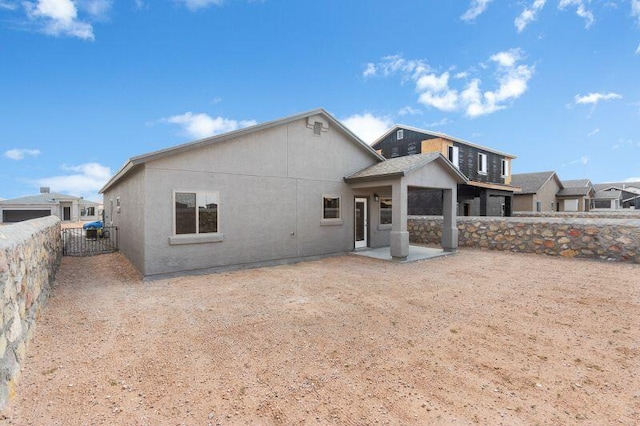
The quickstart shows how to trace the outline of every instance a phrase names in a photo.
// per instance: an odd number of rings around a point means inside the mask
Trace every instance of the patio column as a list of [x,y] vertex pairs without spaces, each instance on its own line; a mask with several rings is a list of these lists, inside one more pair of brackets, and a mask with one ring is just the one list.
[[453,186],[453,188],[448,190],[443,190],[443,218],[442,241],[442,248],[448,252],[456,252],[458,245],[458,230],[456,220],[456,213],[457,193],[456,186]]
[[392,229],[390,235],[390,253],[392,258],[398,260],[402,260],[406,259],[409,253],[409,233],[407,227],[408,193],[404,178],[402,178],[392,184]]

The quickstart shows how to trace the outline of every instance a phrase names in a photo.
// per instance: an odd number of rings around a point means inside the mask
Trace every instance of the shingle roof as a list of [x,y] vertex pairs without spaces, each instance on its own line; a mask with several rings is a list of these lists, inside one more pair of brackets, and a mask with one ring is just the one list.
[[[521,194],[530,194],[537,193],[544,184],[555,176],[555,171],[547,171],[545,172],[529,173],[513,174],[512,176],[511,185],[522,188]],[[562,186],[560,180],[556,177],[560,186]]]
[[[345,177],[345,181],[350,182],[360,180],[370,180],[388,177],[403,176],[427,164],[440,159],[444,159],[440,153],[436,152],[412,155],[393,158],[370,166],[362,170]],[[446,159],[443,164],[450,167],[465,183],[467,179]]]
[[612,187],[615,187],[621,189],[629,187],[632,187],[640,189],[640,182],[614,182],[612,183],[600,183],[594,184],[594,188],[597,192],[598,191]]
[[568,188],[564,188],[558,191],[556,195],[561,197],[565,196],[587,196],[591,189],[590,187],[570,187]]
[[431,136],[438,137],[456,142],[483,150],[489,152],[514,159],[517,157],[514,155],[477,144],[458,138],[439,132],[432,131],[421,129],[406,125],[396,124],[370,145],[376,149],[377,149],[376,145],[386,138],[390,134],[399,129],[405,129]]
[[589,179],[577,179],[575,180],[562,180],[562,183],[565,188],[569,188],[586,187],[590,186],[591,183]]
[[604,190],[600,190],[602,191],[597,191],[594,197],[594,199],[619,199],[621,196],[621,191],[613,190],[606,191]]
[[5,200],[3,200],[1,204],[56,204],[61,201],[72,200],[80,200],[80,197],[77,197],[59,193],[46,193],[37,195],[27,196]]

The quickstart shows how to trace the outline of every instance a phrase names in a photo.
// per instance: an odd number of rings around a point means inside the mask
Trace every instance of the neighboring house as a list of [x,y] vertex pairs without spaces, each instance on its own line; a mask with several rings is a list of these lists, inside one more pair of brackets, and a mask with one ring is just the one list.
[[621,209],[622,199],[622,192],[613,188],[610,189],[602,190],[596,192],[592,200],[591,210],[617,210]]
[[[458,186],[457,209],[458,215],[467,216],[511,216],[513,196],[519,189],[511,185],[511,163],[515,156],[440,133],[424,130],[403,125],[395,125],[371,145],[377,152],[388,159],[432,152],[440,153],[452,163],[469,181]],[[424,189],[411,189],[409,196],[409,213],[418,215],[441,214],[443,208],[440,193]]]
[[32,196],[28,196],[5,200],[0,201],[0,222],[9,223],[18,222],[31,219],[53,215],[59,217],[63,221],[72,222],[83,220],[91,221],[99,219],[99,204],[82,198],[59,193],[51,193],[48,188],[43,187],[40,194]]
[[578,180],[566,180],[561,182],[563,187],[556,195],[557,201],[557,210],[563,212],[585,212],[590,210],[591,200],[595,194],[595,191],[591,182],[589,179],[580,179]]
[[318,109],[309,112],[131,158],[100,191],[104,196],[106,222],[119,227],[119,249],[144,276],[160,276],[188,271],[207,271],[296,261],[368,247],[390,247],[390,255],[396,259],[406,258],[409,250],[409,235],[407,229],[407,192],[409,186],[438,188],[444,201],[444,222],[442,242],[444,250],[455,250],[457,246],[455,207],[457,184],[465,182],[465,177],[439,153],[396,159],[387,161],[324,110]]
[[544,172],[512,174],[512,184],[521,188],[521,192],[514,195],[514,211],[523,212],[549,212],[558,210],[557,203],[556,194],[563,188],[562,183],[557,175],[553,170]]
[[[615,190],[621,192],[620,208],[627,209],[633,208],[634,209],[640,209],[640,182],[624,182],[622,183],[603,183],[594,185],[596,191],[608,191]],[[603,200],[601,200],[601,205],[605,204]]]

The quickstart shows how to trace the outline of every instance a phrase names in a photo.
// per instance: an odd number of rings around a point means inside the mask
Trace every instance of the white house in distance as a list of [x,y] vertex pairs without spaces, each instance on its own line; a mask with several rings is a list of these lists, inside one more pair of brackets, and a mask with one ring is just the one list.
[[101,208],[99,203],[87,200],[82,198],[59,193],[53,193],[46,187],[42,187],[38,195],[15,198],[0,201],[0,222],[7,223],[12,223],[52,215],[57,216],[64,222],[92,221],[100,218],[101,212]]
[[467,180],[440,152],[386,160],[322,108],[304,113],[131,158],[101,189],[104,196],[106,224],[119,228],[119,249],[146,278],[187,272],[216,270],[291,262],[366,248],[389,247],[391,258],[404,260],[409,254],[409,234],[407,230],[407,191],[409,187],[428,187],[442,190],[444,203],[443,250],[454,251],[457,247],[457,228],[455,222],[457,184]]

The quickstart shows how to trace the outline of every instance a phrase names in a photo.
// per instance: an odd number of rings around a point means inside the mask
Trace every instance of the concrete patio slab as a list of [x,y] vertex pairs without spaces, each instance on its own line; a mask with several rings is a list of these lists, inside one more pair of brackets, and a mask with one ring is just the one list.
[[390,247],[373,248],[363,249],[351,252],[349,254],[355,255],[399,263],[407,263],[446,256],[454,254],[456,252],[447,252],[442,249],[428,247],[415,245],[409,245],[409,254],[406,259],[402,260],[393,259],[390,253]]

